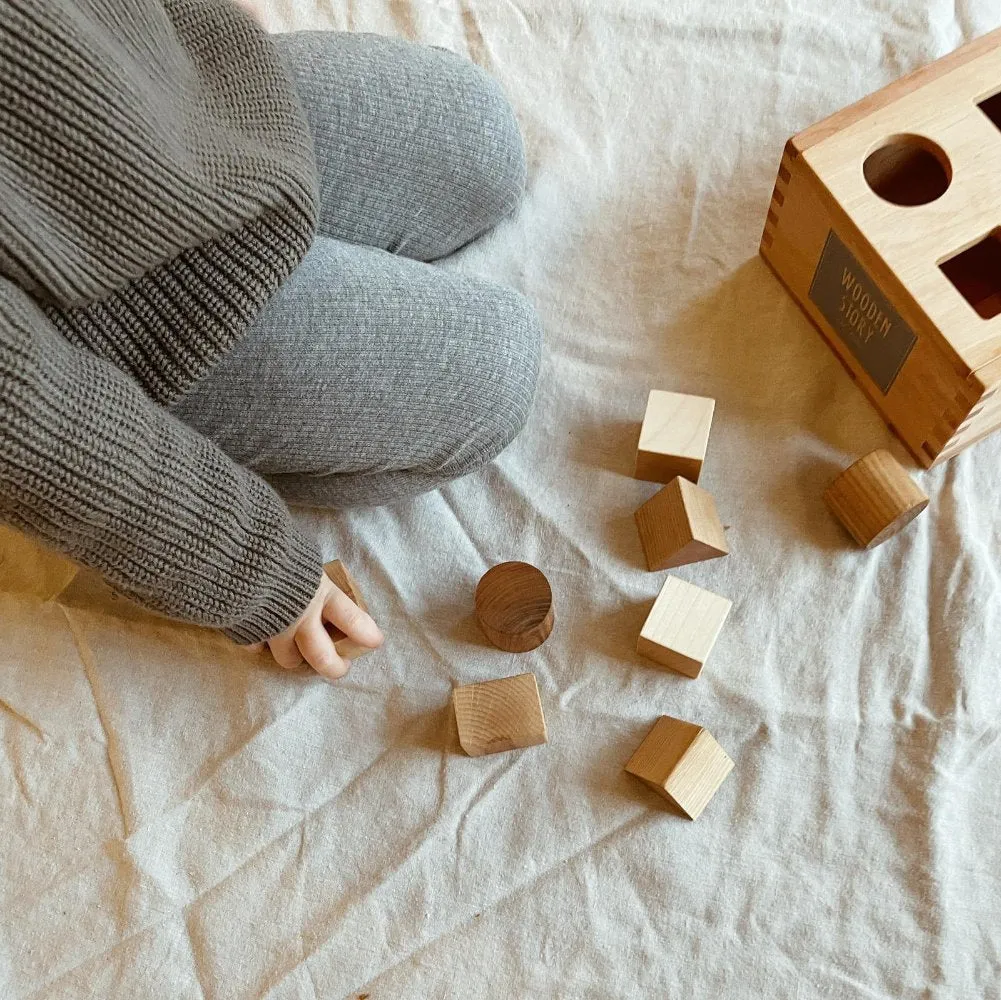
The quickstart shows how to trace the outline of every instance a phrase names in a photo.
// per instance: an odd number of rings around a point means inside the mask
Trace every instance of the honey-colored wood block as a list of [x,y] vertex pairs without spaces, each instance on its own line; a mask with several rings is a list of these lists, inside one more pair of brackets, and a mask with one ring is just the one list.
[[826,490],[824,500],[829,508],[861,547],[872,548],[898,533],[927,507],[929,498],[913,481],[892,454],[879,448],[860,459],[840,474]]
[[732,601],[670,575],[666,580],[642,629],[637,645],[637,652],[665,666],[693,678],[699,675],[716,641],[732,605]]
[[679,475],[694,483],[698,481],[705,458],[715,405],[714,399],[652,389],[649,394],[638,445],[635,479],[667,483]]
[[678,808],[693,821],[699,816],[734,766],[733,762],[712,736],[702,727],[667,716],[661,716],[624,768]]
[[469,756],[478,756],[547,743],[547,731],[535,676],[531,672],[510,677],[457,687],[453,691],[453,703],[460,745]]
[[710,493],[682,477],[676,477],[635,512],[637,527],[649,570],[656,571],[727,555],[729,551],[724,530],[719,518],[714,499]]
[[0,524],[0,593],[31,595],[45,601],[53,599],[62,593],[75,579],[81,567],[68,558],[50,550],[13,528]]
[[[362,610],[368,612],[367,605],[350,573],[340,560],[334,560],[324,565],[325,574]],[[353,641],[341,630],[329,623],[325,623],[327,630],[334,642],[335,650],[344,659],[353,660],[373,651],[370,647],[363,646]]]
[[1001,31],[994,31],[794,136],[785,146],[759,251],[897,436],[924,467],[945,461],[1001,426],[1001,173],[995,167],[1001,148]]
[[552,592],[548,581],[541,571],[528,563],[512,561],[493,566],[480,580],[475,593],[475,611],[478,622],[486,637],[497,647],[508,652],[525,652],[540,646],[551,633],[554,622],[554,612]]

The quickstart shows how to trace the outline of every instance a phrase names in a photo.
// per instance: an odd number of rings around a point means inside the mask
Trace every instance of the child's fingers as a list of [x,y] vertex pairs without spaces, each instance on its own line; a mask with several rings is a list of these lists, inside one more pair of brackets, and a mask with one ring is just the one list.
[[323,611],[323,618],[335,626],[351,639],[361,645],[374,649],[382,645],[384,638],[382,632],[371,617],[359,607],[339,589],[334,586],[325,600]]
[[282,667],[289,670],[296,669],[303,665],[303,658],[292,636],[285,632],[268,640],[268,645],[275,661]]
[[267,643],[274,660],[283,668],[287,670],[296,669],[302,665],[302,658],[292,636],[283,634],[271,638]]
[[316,672],[330,680],[336,680],[344,676],[350,668],[350,663],[339,656],[329,635],[325,629],[321,620],[314,619],[302,624],[296,632],[295,643],[302,657]]

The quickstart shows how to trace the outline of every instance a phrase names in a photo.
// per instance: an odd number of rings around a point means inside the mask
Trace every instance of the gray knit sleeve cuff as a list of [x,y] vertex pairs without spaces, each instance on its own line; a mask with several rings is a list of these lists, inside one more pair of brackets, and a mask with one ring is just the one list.
[[268,568],[270,573],[257,590],[260,598],[244,619],[223,629],[224,634],[239,644],[246,645],[262,641],[282,632],[301,616],[315,595],[323,573],[322,560],[317,545],[297,530],[289,532],[287,558]]

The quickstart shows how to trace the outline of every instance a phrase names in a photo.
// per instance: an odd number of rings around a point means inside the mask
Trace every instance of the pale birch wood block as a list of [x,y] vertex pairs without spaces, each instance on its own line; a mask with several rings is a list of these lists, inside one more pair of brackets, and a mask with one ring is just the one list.
[[879,448],[860,459],[838,476],[824,494],[825,503],[859,545],[865,548],[874,548],[903,529],[927,507],[929,499],[890,452]]
[[453,705],[461,748],[472,757],[547,743],[547,731],[536,679],[532,672],[519,675],[456,687],[453,691]]
[[708,731],[701,727],[669,716],[661,716],[626,765],[624,769],[662,796],[693,820],[699,816],[734,766],[733,762]]
[[709,398],[652,389],[649,394],[638,445],[635,478],[645,480],[666,483],[680,475],[694,483],[698,481],[705,458],[716,401]]
[[665,582],[643,627],[637,645],[637,652],[669,668],[693,678],[698,676],[710,654],[732,605],[730,600],[670,575]]
[[682,477],[677,477],[637,510],[634,515],[649,570],[656,571],[727,555],[729,551],[724,530],[719,518],[714,499],[710,493]]

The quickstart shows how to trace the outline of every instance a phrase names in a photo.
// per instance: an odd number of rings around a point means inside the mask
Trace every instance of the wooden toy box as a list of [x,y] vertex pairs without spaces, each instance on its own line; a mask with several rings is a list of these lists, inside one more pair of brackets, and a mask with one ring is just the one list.
[[786,144],[759,251],[917,461],[926,467],[944,461],[1001,426],[1001,145],[1001,31],[993,32],[801,132]]

